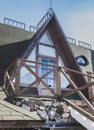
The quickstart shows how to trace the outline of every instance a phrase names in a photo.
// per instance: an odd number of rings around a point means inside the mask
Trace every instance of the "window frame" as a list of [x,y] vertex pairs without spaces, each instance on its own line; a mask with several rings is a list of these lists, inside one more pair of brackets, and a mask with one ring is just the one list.
[[[44,79],[48,80],[47,81],[46,83],[49,87],[54,88],[56,85],[56,71],[55,70],[53,71],[49,74],[47,76],[46,75]],[[42,55],[38,58],[40,59],[40,63],[43,63],[41,62],[42,60],[43,59],[48,61],[52,61],[54,63],[53,66],[58,62],[56,62],[56,58],[52,57],[42,56]],[[53,82],[53,86],[50,86],[49,81],[50,80],[54,81]],[[53,78],[49,78],[49,76],[52,72],[53,74]],[[49,70],[51,69],[47,68],[44,70],[51,71]],[[40,72],[41,77],[42,76],[41,73],[43,72]],[[40,71],[42,69],[40,66]],[[55,67],[53,67],[53,68],[54,68]],[[43,79],[43,78],[42,77],[42,79]]]

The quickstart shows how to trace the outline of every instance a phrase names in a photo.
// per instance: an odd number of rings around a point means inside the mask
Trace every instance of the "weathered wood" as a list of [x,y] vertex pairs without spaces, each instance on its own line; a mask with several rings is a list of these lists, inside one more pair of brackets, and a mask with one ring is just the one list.
[[91,114],[87,112],[78,106],[76,105],[71,101],[64,98],[64,100],[68,103],[66,104],[70,106],[83,115],[94,122],[94,116]]
[[[26,91],[26,90],[36,83],[38,82],[42,82],[43,83],[45,87],[51,91],[51,93],[54,93],[54,95],[61,95],[61,94],[60,91],[61,93],[60,89],[60,85],[58,85],[60,82],[58,78],[56,78],[57,82],[56,80],[57,86],[56,84],[56,89],[55,93],[51,90],[47,84],[44,83],[46,82],[42,81],[43,76],[41,77],[37,77],[37,74],[34,73],[33,75],[37,78],[35,82],[34,82],[29,85],[28,86],[25,90],[25,87],[23,91],[22,89],[22,92]],[[18,92],[20,92],[19,88],[20,90],[20,63],[18,62],[28,62],[36,64],[41,64],[41,63],[29,60],[24,59],[20,59],[20,57],[17,61],[17,66],[16,79],[16,83],[15,81],[16,85],[16,89],[15,93],[18,94]],[[55,65],[45,64],[48,66],[54,66],[52,67],[57,68],[58,67],[60,69],[62,69],[73,72],[74,73],[81,74],[85,76],[86,76],[91,79],[92,78],[94,78],[93,76],[84,74],[80,72],[78,72],[74,70],[64,67],[60,67],[61,66],[57,67],[59,66]],[[10,82],[12,80],[14,76],[13,75],[15,74],[12,74],[11,78],[10,76]],[[46,74],[48,74],[52,71],[51,69],[51,71]],[[58,71],[57,72],[58,74]],[[55,94],[56,93],[58,94]]]
[[[34,84],[41,81],[43,77],[44,77],[50,73],[54,71],[54,69],[51,69],[51,70],[41,77],[40,76],[40,80],[37,80],[37,79],[33,82],[27,86],[25,86],[27,87],[22,90],[21,89],[21,93],[25,92],[27,90],[31,87],[33,86],[31,85],[35,85]],[[38,86],[37,85],[37,87],[38,87]]]
[[[94,76],[90,76],[87,74],[85,74],[81,72],[74,70],[69,68],[56,65],[46,64],[47,67],[48,66],[59,67],[60,68],[68,71],[71,72],[81,75],[92,78],[94,79]],[[25,62],[30,62],[31,63],[40,64],[41,66],[41,64],[46,65],[44,64],[42,63],[29,60],[20,58],[17,59]]]
[[68,93],[64,95],[65,96],[63,97],[68,96],[82,90],[87,88],[88,86],[88,88],[92,86],[93,84],[94,86],[94,82],[90,82],[90,83],[85,84],[87,85],[81,86],[81,87],[76,89],[72,89],[71,92]]
[[6,71],[7,71],[13,67],[15,64],[16,66],[16,62],[15,60],[12,64],[7,67]]
[[0,120],[0,128],[2,129],[7,128],[11,129],[12,128],[38,128],[43,127],[43,126],[45,122],[43,120],[39,121],[41,120]]
[[[94,107],[92,105],[86,98],[82,93],[81,91],[77,91],[77,92],[79,95],[84,101],[92,112],[94,112]],[[74,89],[77,89],[78,88],[75,84],[65,72],[65,71],[60,69],[60,70],[64,75],[70,83]]]
[[15,90],[15,88],[13,84],[9,75],[7,71],[5,73],[8,79],[8,83],[9,82],[11,87],[14,92]]
[[44,101],[47,97],[47,100],[52,99],[61,99],[57,97],[59,96],[52,96],[54,95],[51,96],[47,95],[49,96],[43,95],[36,95],[32,94],[32,97],[31,94],[23,94],[21,95],[20,93],[20,96],[16,96],[16,98],[19,97],[24,97],[33,98],[31,97],[35,98],[40,98],[41,100],[41,97]]
[[58,69],[55,70],[57,71],[56,74],[57,74],[56,77],[56,93],[58,97],[61,97],[61,90],[60,79],[60,75]]
[[89,72],[89,74],[94,75],[94,72],[87,71],[87,75]]
[[21,60],[17,60],[17,67],[16,71],[15,84],[15,93],[13,94],[18,95],[19,95],[20,91],[20,74],[21,64]]
[[47,89],[55,96],[57,96],[49,87],[37,74],[29,67],[26,63],[22,62],[22,66],[23,65],[36,77],[38,81],[42,82]]
[[[88,89],[89,97],[89,99],[93,99],[94,95],[93,94],[92,86],[91,85]],[[87,73],[89,76],[94,75],[94,73],[92,72],[87,71]],[[90,83],[92,80],[90,77],[87,77],[87,81]]]

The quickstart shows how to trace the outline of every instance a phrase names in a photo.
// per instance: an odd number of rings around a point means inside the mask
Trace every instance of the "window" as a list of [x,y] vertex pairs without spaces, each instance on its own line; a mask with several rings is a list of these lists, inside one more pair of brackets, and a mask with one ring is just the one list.
[[[55,74],[54,70],[52,71],[50,70],[54,69],[54,66],[49,66],[52,65],[56,64],[55,63],[54,61],[49,59],[43,59],[45,58],[41,59],[41,64],[42,62],[41,69],[41,76],[43,76],[43,77],[42,80],[50,87],[54,87]],[[48,63],[49,65],[47,65]],[[44,76],[42,75],[46,75]],[[48,74],[47,75],[47,73],[48,73]]]
[[76,57],[76,61],[77,61],[79,65],[83,66],[87,66],[89,64],[88,59],[84,56],[83,55],[81,56]]

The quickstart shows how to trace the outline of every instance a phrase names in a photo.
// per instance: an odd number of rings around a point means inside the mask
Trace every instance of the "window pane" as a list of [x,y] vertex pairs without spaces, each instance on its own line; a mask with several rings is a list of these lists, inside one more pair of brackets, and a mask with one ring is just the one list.
[[[54,65],[54,62],[53,61],[49,61],[48,64],[53,65]],[[49,66],[49,69],[53,69],[53,66]]]
[[41,76],[45,75],[47,72],[47,70],[45,69],[41,69]]
[[[47,73],[52,69],[55,67],[51,66],[50,65],[54,65],[54,61],[51,60],[47,58],[48,59],[42,59],[41,62],[43,63],[41,66],[41,76],[45,75],[46,74],[47,74],[43,79],[43,80],[49,87],[53,87],[54,85],[54,71],[48,74]],[[44,64],[50,64],[48,65],[50,66],[44,65],[43,64]]]
[[54,78],[54,72],[51,72],[48,76],[48,78]]
[[[29,71],[24,67],[21,68],[20,82],[20,83],[24,83],[28,84],[32,83],[35,79],[35,76]],[[33,68],[32,69],[35,73],[35,69]]]
[[47,68],[47,65],[44,64],[47,64],[47,60],[43,59],[42,60],[41,62],[43,63],[41,68]]
[[89,63],[86,57],[84,56],[79,56],[76,58],[79,65],[85,66],[89,64]]

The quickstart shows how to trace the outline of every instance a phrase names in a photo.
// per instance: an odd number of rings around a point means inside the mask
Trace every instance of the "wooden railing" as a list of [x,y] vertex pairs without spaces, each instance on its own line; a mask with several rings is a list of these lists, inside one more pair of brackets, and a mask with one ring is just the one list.
[[93,115],[88,112],[87,112],[82,108],[78,106],[71,101],[67,99],[63,99],[66,101],[67,105],[71,107],[77,111],[78,112],[85,116],[87,118],[93,121],[94,123],[94,115]]
[[[41,97],[41,95],[25,94],[25,92],[31,88],[36,86],[37,90],[40,86],[40,82],[41,83],[44,85],[45,89],[51,93],[51,95],[45,96],[43,97],[50,97],[61,98],[64,96],[61,93],[60,78],[58,79],[57,77],[56,82],[56,86],[53,88],[55,89],[51,88],[50,88],[48,84],[44,82],[43,78],[49,74],[54,71],[57,71],[58,75],[63,74],[71,85],[73,87],[72,92],[68,93],[68,95],[70,95],[74,93],[77,93],[87,105],[92,112],[94,112],[94,108],[93,107],[90,103],[82,93],[81,90],[85,89],[91,86],[92,85],[94,85],[94,82],[90,82],[83,86],[82,85],[79,89],[71,79],[69,75],[66,72],[66,70],[70,72],[70,71],[77,74],[86,76],[87,77],[90,79],[94,79],[94,76],[86,74],[84,74],[81,72],[76,71],[68,68],[55,65],[45,64],[44,65],[48,66],[52,66],[52,69],[48,72],[45,74],[41,76],[42,75],[40,75],[35,71],[34,70],[34,66],[36,69],[36,66],[39,66],[44,63],[41,63],[29,60],[21,59],[17,59],[17,61],[16,68],[14,64],[6,70],[5,75],[5,79],[6,77],[5,82],[6,80],[5,84],[5,88],[8,90],[9,86],[12,90],[14,95],[23,96],[32,96],[30,97],[34,96]],[[21,81],[21,71],[22,67],[23,67],[28,70],[29,73],[35,77],[35,80],[33,81],[29,84],[26,84],[28,85],[22,88],[24,89],[21,89],[21,84],[22,86],[20,79]],[[11,68],[12,68],[12,72],[10,73]]]
[[7,18],[4,18],[4,24],[5,24],[17,27],[22,29],[26,29],[26,24],[18,21]]
[[39,22],[37,25],[37,27],[38,29],[42,27],[44,23],[48,21],[53,15],[53,13],[54,13],[52,9],[49,9],[48,11],[44,16]]
[[29,31],[32,32],[36,33],[38,29],[38,28],[33,26],[29,26]]

